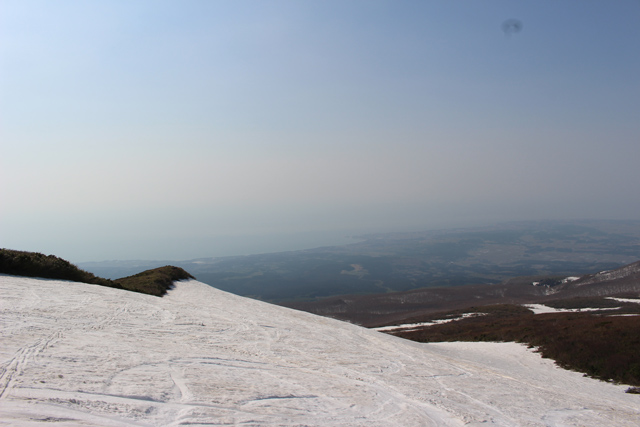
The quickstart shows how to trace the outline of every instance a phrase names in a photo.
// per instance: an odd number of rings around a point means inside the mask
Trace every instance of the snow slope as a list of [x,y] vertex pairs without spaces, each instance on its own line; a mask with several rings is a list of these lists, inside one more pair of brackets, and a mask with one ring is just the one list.
[[228,294],[196,281],[180,282],[164,299],[86,284],[0,275],[0,425],[40,426],[52,422],[60,426],[236,425],[327,426],[452,426],[464,425],[529,426],[637,426],[640,419],[640,396],[623,393],[626,387],[600,382],[558,368],[518,344],[472,343],[418,344],[357,326]]

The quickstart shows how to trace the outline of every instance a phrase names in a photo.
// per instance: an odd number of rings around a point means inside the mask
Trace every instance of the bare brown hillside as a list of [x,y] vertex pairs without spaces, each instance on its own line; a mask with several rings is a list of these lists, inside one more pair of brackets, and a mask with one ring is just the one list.
[[640,261],[610,271],[582,276],[574,280],[563,277],[522,277],[511,279],[497,285],[472,285],[455,287],[418,289],[411,291],[369,295],[339,296],[312,302],[299,302],[285,304],[286,306],[371,327],[398,322],[418,316],[482,305],[539,303],[563,299],[582,297],[635,296],[640,295]]

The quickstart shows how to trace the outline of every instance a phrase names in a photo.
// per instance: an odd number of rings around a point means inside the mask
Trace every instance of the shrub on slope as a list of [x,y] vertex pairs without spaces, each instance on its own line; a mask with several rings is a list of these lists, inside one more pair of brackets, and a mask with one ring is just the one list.
[[23,276],[47,278],[61,280],[66,280],[94,284],[158,296],[163,296],[176,280],[193,279],[194,277],[180,267],[167,266],[145,271],[132,276],[114,280],[105,279],[83,270],[63,259],[55,256],[34,252],[19,251],[7,249],[0,249],[0,273]]
[[101,278],[81,269],[67,261],[54,255],[45,255],[41,253],[21,251],[6,249],[0,249],[0,273],[23,276],[47,278],[61,280],[67,280],[88,283],[117,288],[122,288],[122,286],[112,280]]

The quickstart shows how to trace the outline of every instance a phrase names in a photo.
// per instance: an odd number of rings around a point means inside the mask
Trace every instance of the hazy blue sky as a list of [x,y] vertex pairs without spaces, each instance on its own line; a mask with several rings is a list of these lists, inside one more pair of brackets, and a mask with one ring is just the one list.
[[[640,1],[490,1],[371,0],[307,1],[58,1],[0,0],[0,246],[56,254],[75,262],[110,259],[183,259],[279,250],[330,243],[347,234],[375,231],[401,231],[484,224],[507,220],[585,218],[640,219]],[[520,33],[503,33],[502,23],[512,17],[524,23]]]

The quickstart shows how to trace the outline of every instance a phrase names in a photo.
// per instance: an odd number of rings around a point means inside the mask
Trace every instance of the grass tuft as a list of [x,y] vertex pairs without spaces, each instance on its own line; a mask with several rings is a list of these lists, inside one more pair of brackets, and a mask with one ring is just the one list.
[[125,289],[157,296],[163,296],[168,290],[172,288],[174,281],[190,279],[194,279],[193,276],[181,268],[173,266],[165,266],[145,271],[128,277],[115,280]]

